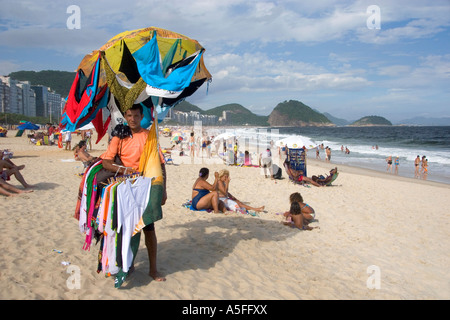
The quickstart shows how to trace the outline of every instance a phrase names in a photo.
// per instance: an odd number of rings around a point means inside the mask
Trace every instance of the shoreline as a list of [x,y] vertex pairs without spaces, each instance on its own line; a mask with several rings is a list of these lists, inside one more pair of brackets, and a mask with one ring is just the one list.
[[412,183],[441,187],[450,189],[450,184],[443,182],[436,181],[430,180],[426,180],[418,178],[409,177],[398,174],[390,173],[369,168],[353,166],[344,164],[336,163],[333,162],[327,163],[324,161],[308,158],[307,159],[307,163],[310,163],[316,166],[324,167],[328,165],[332,167],[336,166],[340,170],[341,168],[345,170],[345,172],[361,175],[369,177],[387,179],[407,182]]

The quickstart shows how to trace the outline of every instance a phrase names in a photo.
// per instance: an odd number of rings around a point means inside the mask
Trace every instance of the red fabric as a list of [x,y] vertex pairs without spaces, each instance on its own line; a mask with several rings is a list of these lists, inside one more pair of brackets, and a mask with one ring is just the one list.
[[93,124],[96,130],[98,135],[96,143],[97,144],[102,138],[106,133],[111,120],[111,115],[110,117],[109,115],[104,124],[103,121],[103,114],[102,109],[100,109],[97,114],[95,118],[92,120],[92,124]]
[[[85,107],[87,106],[93,97],[88,95],[86,91],[83,92],[81,97],[78,101],[78,97],[76,96],[77,90],[79,84],[81,71],[83,70],[79,69],[77,73],[74,81],[71,87],[65,107],[65,112],[68,117],[73,124],[80,116]],[[95,87],[98,84],[94,84],[95,76],[95,72],[94,69],[90,77],[88,87],[93,87],[95,93]],[[100,56],[99,53],[97,61],[94,67],[95,68],[99,62]]]

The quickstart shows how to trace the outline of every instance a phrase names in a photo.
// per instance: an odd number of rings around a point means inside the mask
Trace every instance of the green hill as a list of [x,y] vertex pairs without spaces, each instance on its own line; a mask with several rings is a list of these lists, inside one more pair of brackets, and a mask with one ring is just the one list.
[[33,71],[19,71],[10,73],[9,77],[16,80],[25,81],[29,81],[33,85],[41,85],[49,87],[64,98],[68,95],[72,83],[75,78],[76,73],[74,72],[59,71],[47,70],[37,72]]
[[392,126],[392,123],[385,118],[380,116],[366,116],[352,123],[351,126]]
[[268,126],[268,116],[263,116],[257,115],[253,113],[249,110],[239,104],[227,104],[207,110],[203,113],[210,115],[215,115],[219,117],[223,117],[223,112],[226,111],[226,125],[231,125],[235,126],[239,125],[262,126]]
[[334,125],[327,117],[320,113],[315,111],[308,106],[299,101],[293,100],[289,100],[278,104],[271,113],[268,120],[270,126],[332,126]]
[[198,112],[201,114],[205,114],[205,111],[197,106],[190,103],[185,100],[177,104],[173,109],[173,111],[187,112],[194,111]]

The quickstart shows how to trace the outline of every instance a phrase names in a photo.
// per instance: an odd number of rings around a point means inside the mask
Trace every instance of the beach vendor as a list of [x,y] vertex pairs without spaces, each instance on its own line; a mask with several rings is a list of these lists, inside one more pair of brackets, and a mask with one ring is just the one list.
[[[141,121],[143,118],[143,109],[141,105],[134,105],[124,113],[124,117],[131,131],[131,135],[122,139],[117,136],[113,137],[110,142],[107,151],[99,157],[103,159],[103,168],[109,171],[122,174],[137,172],[139,168],[140,160],[142,154],[147,140],[149,131],[141,127]],[[166,281],[165,277],[161,276],[157,270],[157,239],[154,224],[153,222],[143,228],[145,237],[145,243],[148,253],[150,268],[149,274],[155,281]],[[164,188],[162,201],[161,205],[164,205],[167,198],[166,189],[166,176],[164,162],[164,158],[160,151],[161,164],[164,181]],[[114,159],[118,154],[123,165],[119,167],[114,165]]]

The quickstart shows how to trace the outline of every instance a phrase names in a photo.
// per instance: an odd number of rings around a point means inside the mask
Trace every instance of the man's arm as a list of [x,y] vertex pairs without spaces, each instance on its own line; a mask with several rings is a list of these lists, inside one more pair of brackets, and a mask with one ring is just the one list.
[[161,163],[162,172],[163,176],[163,194],[162,201],[161,205],[164,205],[167,199],[166,182],[167,178],[165,164],[163,163]]
[[125,167],[123,166],[119,167],[115,165],[114,164],[114,160],[104,159],[102,161],[103,168],[104,168],[109,171],[119,174],[132,173],[134,172],[133,168],[129,167]]

